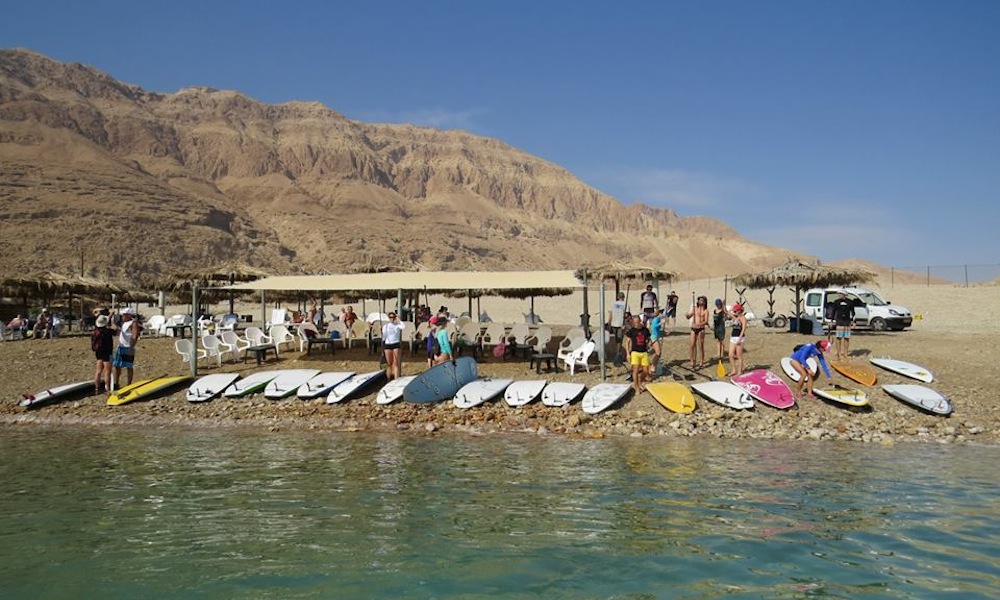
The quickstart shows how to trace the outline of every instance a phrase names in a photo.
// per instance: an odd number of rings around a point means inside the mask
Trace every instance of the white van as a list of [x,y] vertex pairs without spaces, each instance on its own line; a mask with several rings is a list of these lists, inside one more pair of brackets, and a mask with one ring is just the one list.
[[805,314],[821,320],[824,316],[824,307],[837,299],[837,295],[843,293],[847,299],[855,301],[855,328],[869,328],[875,331],[893,330],[898,331],[912,325],[912,314],[907,308],[892,304],[874,291],[859,287],[830,287],[828,288],[813,288],[806,292],[804,310]]

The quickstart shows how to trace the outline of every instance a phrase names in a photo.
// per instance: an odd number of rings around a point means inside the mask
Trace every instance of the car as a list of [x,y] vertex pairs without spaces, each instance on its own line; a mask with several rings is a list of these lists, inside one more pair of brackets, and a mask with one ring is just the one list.
[[833,287],[809,289],[806,293],[804,311],[806,315],[819,319],[824,319],[824,307],[837,299],[838,294],[843,294],[855,303],[855,312],[854,327],[860,329],[869,329],[875,331],[883,331],[887,330],[900,331],[912,325],[913,317],[911,311],[905,307],[893,304],[889,301],[884,299],[876,292],[866,288],[849,286],[851,287]]

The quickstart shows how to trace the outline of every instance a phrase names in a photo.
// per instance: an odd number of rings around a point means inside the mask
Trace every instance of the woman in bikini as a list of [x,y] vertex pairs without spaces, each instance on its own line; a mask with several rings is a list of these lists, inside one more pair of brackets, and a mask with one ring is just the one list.
[[732,308],[732,326],[729,349],[729,357],[730,367],[734,376],[742,375],[744,365],[743,354],[747,321],[741,304],[737,303]]
[[[690,351],[691,355],[692,369],[696,370],[701,368],[705,362],[705,330],[709,321],[709,312],[707,306],[707,296],[699,296],[693,309],[686,314],[686,318],[691,319]],[[699,353],[700,349],[700,363],[698,360]]]

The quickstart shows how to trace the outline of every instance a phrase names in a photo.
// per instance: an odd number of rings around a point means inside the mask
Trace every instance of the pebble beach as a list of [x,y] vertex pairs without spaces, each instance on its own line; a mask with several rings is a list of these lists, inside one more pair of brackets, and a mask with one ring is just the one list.
[[[889,383],[918,383],[887,371],[879,371],[879,383],[867,389],[871,406],[855,410],[806,397],[790,410],[778,410],[758,404],[753,410],[736,411],[697,397],[698,408],[687,416],[668,412],[647,393],[629,396],[605,412],[587,416],[577,402],[558,409],[537,402],[515,409],[500,400],[465,411],[446,401],[437,405],[375,404],[377,387],[364,396],[331,406],[319,400],[267,400],[261,395],[191,404],[184,397],[185,386],[169,394],[114,407],[106,406],[106,396],[87,396],[29,409],[16,405],[20,397],[56,385],[93,378],[93,357],[87,336],[74,334],[51,340],[26,340],[0,343],[0,356],[7,367],[1,388],[0,424],[28,427],[75,426],[104,427],[246,427],[264,430],[371,431],[424,435],[459,434],[559,435],[597,438],[607,436],[707,436],[723,438],[838,440],[883,444],[906,442],[1000,444],[1000,396],[992,385],[992,348],[1000,331],[1000,319],[995,313],[981,316],[983,306],[1000,306],[1000,286],[904,285],[878,291],[884,296],[911,309],[917,317],[912,328],[899,332],[855,332],[851,346],[852,361],[867,364],[870,357],[886,356],[914,362],[932,371],[936,380],[928,386],[950,398],[955,412],[947,418],[924,413],[885,394],[879,386]],[[225,362],[220,366],[201,361],[198,374],[296,368],[364,372],[378,369],[378,357],[359,345],[351,349],[315,350],[309,356],[295,348],[259,367],[252,361]],[[818,337],[770,328],[755,320],[747,335],[746,369],[766,368],[780,374],[779,361],[796,345]],[[660,380],[690,384],[715,379],[715,366],[691,371],[686,321],[679,319],[664,342],[664,362],[667,368]],[[139,342],[136,379],[191,373],[174,350],[174,339],[146,336]],[[579,316],[583,294],[536,299],[535,310],[554,330],[553,347]],[[526,360],[488,356],[478,364],[481,377],[537,379]],[[662,297],[672,288],[684,299],[694,292],[733,301],[734,292],[721,279],[659,285]],[[522,321],[527,301],[484,298],[481,306],[495,321]],[[596,359],[587,373],[544,373],[540,376],[553,381],[575,381],[591,386],[603,381]],[[758,317],[767,312],[767,292],[748,290],[745,299]],[[421,354],[404,353],[403,375],[420,373],[426,366]],[[626,367],[605,366],[604,382],[625,382]],[[775,310],[791,306],[789,290],[778,290]],[[588,299],[595,321],[600,300],[594,290]],[[834,372],[832,383],[859,387]],[[706,349],[710,360],[714,355],[714,342],[709,334]],[[431,306],[457,301],[430,296]]]

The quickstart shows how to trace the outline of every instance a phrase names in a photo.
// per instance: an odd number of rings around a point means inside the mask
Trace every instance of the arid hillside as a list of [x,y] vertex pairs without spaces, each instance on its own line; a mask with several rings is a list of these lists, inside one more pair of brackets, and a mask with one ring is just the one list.
[[236,92],[193,87],[170,94],[151,93],[81,64],[62,64],[28,50],[3,50],[0,59],[0,272],[46,271],[79,272],[129,283],[219,263],[243,263],[276,273],[344,272],[364,265],[437,269],[480,269],[571,268],[623,260],[701,277],[780,264],[791,252],[750,242],[721,222],[642,205],[627,205],[582,183],[566,170],[495,140],[463,132],[353,121],[318,103],[264,104]]

